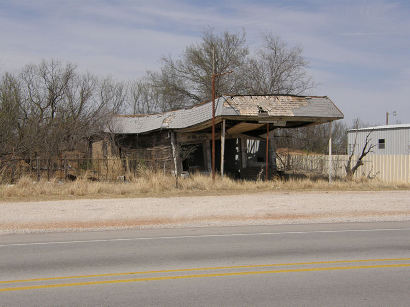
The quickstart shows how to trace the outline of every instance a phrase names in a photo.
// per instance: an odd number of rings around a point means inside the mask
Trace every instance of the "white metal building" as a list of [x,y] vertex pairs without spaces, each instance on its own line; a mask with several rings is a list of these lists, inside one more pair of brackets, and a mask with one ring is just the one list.
[[348,130],[348,154],[351,154],[354,149],[354,154],[360,154],[365,144],[367,135],[370,143],[375,145],[375,146],[370,154],[381,155],[410,155],[410,124],[398,124],[392,125],[379,126]]

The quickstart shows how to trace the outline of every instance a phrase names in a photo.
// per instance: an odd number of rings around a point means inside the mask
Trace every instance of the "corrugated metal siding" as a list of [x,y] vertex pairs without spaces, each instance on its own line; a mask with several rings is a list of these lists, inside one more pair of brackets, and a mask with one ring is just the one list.
[[367,157],[366,158],[366,162],[358,170],[356,177],[369,174],[380,180],[387,182],[403,182],[410,183],[410,155],[372,155]]
[[[372,154],[379,155],[403,155],[410,154],[410,128],[405,128],[387,129],[361,130],[356,131],[352,130],[348,132],[348,153],[351,153],[352,147],[355,142],[355,138],[357,137],[355,150],[355,154],[360,154],[362,149],[365,144],[366,136],[370,133],[369,140],[370,138],[370,143],[375,145]],[[379,139],[385,139],[385,149],[380,149],[378,145]]]
[[[355,174],[355,178],[359,179],[363,177],[366,178],[374,178],[385,182],[400,183],[410,183],[410,155],[368,155],[363,160],[364,164],[360,166]],[[297,169],[312,172],[317,172],[328,175],[329,157],[324,155],[290,155],[288,156],[284,156],[277,160],[277,164],[279,167],[284,166],[284,168],[295,165]],[[349,156],[347,155],[332,155],[332,176],[342,177],[346,176],[345,166],[347,163]],[[353,165],[357,160],[358,156],[354,156],[352,161]]]

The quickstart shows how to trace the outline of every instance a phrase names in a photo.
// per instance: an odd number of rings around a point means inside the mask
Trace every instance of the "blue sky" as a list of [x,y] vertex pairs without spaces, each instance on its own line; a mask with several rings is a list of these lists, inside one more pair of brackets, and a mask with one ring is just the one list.
[[56,0],[16,1],[0,0],[0,71],[16,72],[27,63],[38,63],[43,59],[55,58],[77,64],[80,70],[93,72],[101,76],[109,75],[120,80],[137,79],[147,70],[159,69],[161,56],[178,56],[188,44],[198,41],[203,30],[210,26],[221,32],[227,30],[237,32],[245,29],[251,49],[256,49],[261,42],[261,33],[271,32],[294,46],[301,46],[310,64],[309,71],[318,85],[310,94],[329,96],[340,107],[349,124],[355,116],[370,124],[380,124],[384,122],[385,112],[397,111],[397,116],[391,118],[391,122],[410,123],[410,0],[394,1],[383,0],[331,1],[317,0],[295,1],[248,1],[244,0],[196,1],[177,0],[173,1],[89,0],[60,1]]

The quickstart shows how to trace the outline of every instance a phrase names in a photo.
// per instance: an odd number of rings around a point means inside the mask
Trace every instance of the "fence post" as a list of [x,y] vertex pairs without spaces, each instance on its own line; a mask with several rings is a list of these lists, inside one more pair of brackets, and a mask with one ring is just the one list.
[[176,138],[175,136],[175,132],[173,131],[171,131],[171,140],[172,154],[174,162],[175,181],[175,187],[178,188],[178,159],[177,155],[178,155]]
[[68,173],[67,168],[67,161],[65,157],[63,161],[64,165],[64,180],[68,179],[67,178]]
[[329,176],[329,183],[333,182],[332,181],[332,122],[330,122],[329,125],[329,163],[328,168],[329,168],[328,172]]
[[15,183],[14,182],[15,172],[15,167],[13,162],[10,164],[12,165],[11,168],[11,184]]
[[36,169],[37,173],[37,181],[40,181],[40,160],[38,156],[36,158],[36,167],[37,171]]
[[101,159],[99,158],[95,161],[97,161],[97,178],[99,182],[100,179],[100,161]]
[[50,178],[50,160],[48,157],[47,162],[47,179],[49,182]]

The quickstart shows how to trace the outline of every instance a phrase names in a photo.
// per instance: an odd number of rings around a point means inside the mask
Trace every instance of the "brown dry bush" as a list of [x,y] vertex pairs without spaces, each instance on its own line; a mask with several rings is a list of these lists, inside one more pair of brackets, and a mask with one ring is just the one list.
[[145,197],[158,197],[193,195],[204,195],[242,193],[248,193],[264,191],[364,191],[410,189],[410,183],[385,183],[375,179],[371,180],[367,179],[348,181],[336,181],[329,183],[324,180],[298,179],[261,181],[236,180],[226,177],[217,176],[214,183],[210,176],[198,173],[185,178],[180,178],[178,188],[175,184],[175,177],[171,175],[153,171],[145,168],[140,168],[137,177],[131,177],[125,182],[96,182],[87,180],[87,174],[73,182],[66,182],[55,179],[50,181],[42,180],[38,182],[29,176],[24,176],[15,185],[0,185],[0,200],[37,200],[83,198]]

